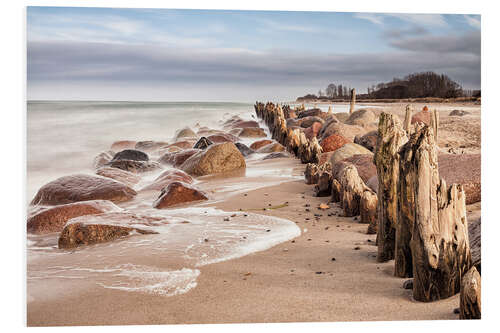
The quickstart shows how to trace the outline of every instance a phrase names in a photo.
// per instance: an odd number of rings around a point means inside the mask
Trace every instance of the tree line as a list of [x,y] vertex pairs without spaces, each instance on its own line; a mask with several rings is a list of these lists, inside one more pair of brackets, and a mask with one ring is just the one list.
[[[410,74],[401,79],[395,78],[389,82],[377,84],[367,88],[367,94],[358,94],[358,98],[381,99],[395,99],[418,98],[434,97],[441,98],[474,97],[481,97],[481,90],[467,90],[462,88],[460,84],[454,81],[444,74],[439,74],[429,71]],[[339,84],[329,83],[324,92],[320,89],[317,95],[309,94],[298,99],[344,99],[350,96],[351,87],[344,84]]]

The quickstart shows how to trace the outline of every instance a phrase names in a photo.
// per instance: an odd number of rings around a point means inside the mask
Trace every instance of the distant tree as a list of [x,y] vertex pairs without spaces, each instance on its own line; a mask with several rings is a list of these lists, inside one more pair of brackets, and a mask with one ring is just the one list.
[[339,97],[343,97],[343,88],[342,84],[339,84],[337,87],[337,96]]
[[337,96],[337,88],[335,84],[331,83],[327,86],[326,91],[326,95],[331,98],[333,98]]

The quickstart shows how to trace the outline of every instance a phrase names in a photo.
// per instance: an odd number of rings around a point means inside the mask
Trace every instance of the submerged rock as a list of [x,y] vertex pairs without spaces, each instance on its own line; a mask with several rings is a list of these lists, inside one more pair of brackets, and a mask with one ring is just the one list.
[[254,153],[254,150],[251,149],[247,146],[241,143],[237,142],[236,141],[235,145],[240,152],[241,152],[244,157],[246,157]]
[[260,149],[262,147],[272,143],[275,142],[275,141],[267,139],[262,139],[264,140],[259,140],[252,143],[250,146],[251,149],[256,150]]
[[113,179],[122,183],[130,187],[131,187],[138,183],[142,178],[136,174],[127,171],[112,167],[100,167],[96,172],[97,175]]
[[241,137],[266,137],[266,133],[265,133],[264,129],[260,128],[249,127],[247,128],[243,128],[239,131],[238,136]]
[[162,156],[159,160],[160,163],[173,165],[175,167],[179,167],[189,158],[195,154],[203,150],[199,149],[188,149],[186,150],[185,150],[173,153],[167,153]]
[[288,153],[284,152],[274,152],[265,156],[263,159],[264,160],[279,158],[287,158],[291,156]]
[[37,213],[29,218],[27,221],[27,233],[42,234],[57,232],[60,232],[64,227],[68,220],[80,216],[98,214],[107,212],[120,211],[121,209],[113,204],[112,202],[104,200],[95,200],[91,201],[79,202],[52,207]]
[[145,153],[141,151],[132,149],[126,149],[115,154],[112,160],[112,161],[123,160],[148,161],[149,160],[149,156]]
[[99,200],[109,200],[115,203],[131,200],[137,193],[132,189],[124,184],[113,180],[100,177],[81,174],[76,175],[66,176],[57,179],[41,187],[32,201],[31,205],[58,205],[82,201]]
[[265,146],[264,146],[257,150],[258,153],[268,153],[285,151],[285,147],[279,143],[277,142],[273,142],[269,144]]
[[185,140],[183,141],[179,141],[172,144],[166,146],[165,148],[177,147],[181,149],[188,149],[192,148],[195,142],[190,140]]
[[193,178],[182,170],[174,169],[164,171],[162,174],[161,174],[152,182],[148,185],[141,189],[141,191],[156,190],[161,190],[173,182],[178,181],[185,182],[183,183],[189,184],[193,183]]
[[188,202],[204,200],[208,200],[208,197],[204,193],[193,187],[185,183],[177,181],[174,181],[162,190],[160,195],[158,199],[153,203],[153,207],[159,209],[167,208]]
[[136,143],[135,148],[137,150],[148,152],[153,152],[163,147],[168,145],[168,142],[160,141],[140,141]]
[[177,131],[175,135],[175,139],[173,140],[177,141],[182,138],[196,138],[197,136],[195,132],[190,128],[188,127],[186,127],[182,129]]
[[82,216],[69,220],[60,234],[58,241],[58,247],[61,249],[70,249],[85,245],[108,242],[116,239],[125,237],[136,233],[141,234],[157,234],[157,232],[136,227],[136,225],[153,226],[169,223],[162,218],[146,216],[123,212],[114,212],[88,216]]
[[257,128],[259,127],[259,123],[255,121],[251,120],[248,121],[242,120],[238,121],[237,121],[231,124],[230,127],[235,128]]
[[229,133],[222,132],[220,133],[208,136],[207,138],[213,142],[214,143],[235,142],[239,141],[239,138],[238,137],[234,135]]
[[213,144],[213,142],[212,141],[205,137],[201,137],[196,143],[193,147],[193,148],[198,149],[205,149],[209,146]]
[[145,161],[123,160],[115,160],[107,164],[107,166],[123,170],[134,173],[140,173],[153,171],[157,170],[161,168],[159,163],[151,161]]
[[228,143],[215,144],[203,151],[196,153],[185,161],[180,168],[191,175],[200,176],[230,171],[247,167],[246,166],[245,159],[241,153],[233,143],[227,142]]
[[121,141],[117,141],[112,144],[110,148],[113,151],[118,151],[126,149],[134,149],[137,143],[136,141],[124,140]]
[[97,169],[103,166],[108,163],[113,159],[114,153],[112,150],[108,151],[102,152],[95,157],[93,163],[94,169]]

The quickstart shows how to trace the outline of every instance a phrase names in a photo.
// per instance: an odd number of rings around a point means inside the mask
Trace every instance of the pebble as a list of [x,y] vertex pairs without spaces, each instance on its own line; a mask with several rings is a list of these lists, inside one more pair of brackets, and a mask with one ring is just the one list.
[[454,314],[459,314],[460,312],[460,308],[455,308],[453,311]]
[[272,230],[268,229],[267,228],[266,232],[270,232]]
[[306,212],[310,212],[310,209],[308,208],[305,209]]
[[230,221],[230,218],[229,217],[225,217],[224,220],[225,221]]
[[320,271],[318,271],[314,273],[318,274],[322,274],[325,272]]
[[336,261],[336,259],[337,258],[333,257],[332,256],[331,261]]
[[325,226],[325,230],[328,230],[329,229],[328,225],[326,228]]
[[310,207],[310,204],[305,204],[304,207]]
[[205,237],[204,242],[208,242],[210,240],[206,238]]
[[358,246],[354,247],[354,250],[358,250],[362,249]]

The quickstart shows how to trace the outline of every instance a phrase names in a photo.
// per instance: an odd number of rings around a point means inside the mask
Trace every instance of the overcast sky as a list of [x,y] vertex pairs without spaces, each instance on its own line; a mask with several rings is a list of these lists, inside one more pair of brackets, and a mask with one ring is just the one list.
[[341,83],[356,87],[359,92],[365,92],[368,86],[419,71],[433,71],[446,74],[466,88],[480,88],[480,15],[400,14],[311,12],[242,11],[90,8],[27,7],[27,49],[28,99],[199,101],[218,101],[293,100],[298,96],[324,89],[328,83]]

